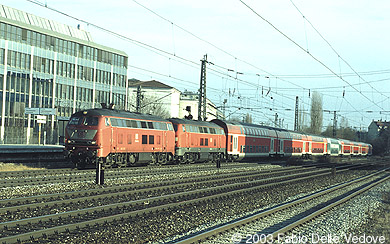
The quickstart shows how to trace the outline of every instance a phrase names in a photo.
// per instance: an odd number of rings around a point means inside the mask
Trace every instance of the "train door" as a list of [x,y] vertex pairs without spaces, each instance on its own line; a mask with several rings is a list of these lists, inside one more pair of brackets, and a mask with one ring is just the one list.
[[112,148],[113,152],[116,152],[117,148],[116,150],[116,139],[117,139],[115,135],[116,131],[116,128],[112,126],[111,127],[111,138],[110,143],[111,143],[110,147]]
[[277,155],[280,149],[280,141],[278,139],[274,139],[274,150]]
[[238,154],[238,136],[236,135],[231,136],[233,137],[233,148],[232,153],[237,154]]
[[271,139],[271,143],[270,152],[272,155],[274,152],[274,139]]
[[185,144],[184,146],[188,148],[190,147],[190,139],[191,139],[188,132],[188,127],[187,129],[185,125],[182,125],[182,130],[185,135]]
[[162,131],[161,135],[162,139],[161,137],[162,148],[162,152],[166,152],[167,150],[166,146],[168,142],[166,140],[167,136],[165,135],[167,135],[167,131],[165,130],[163,131]]
[[282,155],[284,152],[283,148],[284,150],[284,140],[280,140],[279,146],[280,144],[280,150],[279,150]]

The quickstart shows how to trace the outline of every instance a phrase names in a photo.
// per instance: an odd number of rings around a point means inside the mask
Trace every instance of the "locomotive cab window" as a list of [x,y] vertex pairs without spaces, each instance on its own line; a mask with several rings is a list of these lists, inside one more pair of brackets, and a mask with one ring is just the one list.
[[69,125],[80,125],[82,121],[83,118],[81,117],[72,117],[69,122]]
[[90,126],[94,126],[98,125],[98,117],[86,117],[83,123],[85,125]]

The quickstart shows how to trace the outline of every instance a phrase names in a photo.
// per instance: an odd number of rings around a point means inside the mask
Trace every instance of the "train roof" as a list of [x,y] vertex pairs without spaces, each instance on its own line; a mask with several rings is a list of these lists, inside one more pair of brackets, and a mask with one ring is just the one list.
[[132,112],[119,110],[109,109],[100,108],[96,108],[94,109],[82,110],[75,113],[71,116],[83,116],[87,115],[92,116],[105,116],[116,117],[132,119],[146,120],[161,121],[168,122],[168,120],[162,118],[157,116]]
[[218,127],[219,129],[219,126],[215,124],[208,121],[189,120],[186,119],[175,118],[171,118],[167,120],[177,124],[192,125],[200,126],[215,127],[215,128]]

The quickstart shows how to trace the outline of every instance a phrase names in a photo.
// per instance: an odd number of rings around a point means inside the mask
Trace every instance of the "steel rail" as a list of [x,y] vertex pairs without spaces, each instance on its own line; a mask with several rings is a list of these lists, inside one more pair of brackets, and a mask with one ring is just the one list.
[[274,238],[281,233],[285,233],[290,231],[299,226],[309,221],[314,219],[320,215],[342,204],[356,196],[361,194],[366,191],[379,184],[390,179],[390,175],[387,175],[381,179],[370,184],[352,193],[347,196],[328,205],[294,222],[270,234],[271,237]]
[[[89,195],[93,195],[122,191],[126,191],[163,186],[188,183],[188,182],[201,181],[212,179],[219,179],[229,177],[247,176],[254,175],[262,175],[264,176],[294,171],[305,169],[307,170],[316,168],[314,167],[289,167],[287,168],[280,168],[272,170],[264,170],[249,172],[245,171],[241,171],[233,173],[230,172],[226,173],[220,173],[216,175],[211,175],[181,179],[177,179],[169,181],[164,181],[144,183],[140,183],[125,185],[116,186],[72,192],[58,193],[26,197],[15,198],[9,199],[4,199],[0,200],[0,206],[19,205],[28,204],[35,201],[43,202],[46,201],[54,201],[63,197],[76,198],[81,196],[82,197]],[[0,213],[2,210],[0,208]]]
[[[258,212],[247,217],[237,219],[228,223],[209,230],[192,235],[186,236],[174,241],[176,243],[185,244],[198,243],[218,235],[224,232],[231,230],[240,226],[246,225],[252,222],[257,221],[262,218],[269,216],[283,210],[293,207],[294,205],[301,204],[310,200],[324,195],[337,190],[341,189],[350,185],[364,180],[378,175],[379,174],[383,173],[388,169],[384,169],[375,173],[352,180],[345,183],[342,183],[317,192],[286,203],[280,204],[277,206],[264,210]],[[287,229],[282,229],[271,234],[270,235],[268,241],[274,240],[275,236],[282,232],[285,232],[292,229],[285,228]],[[385,179],[389,179],[389,174]],[[378,184],[384,181],[380,181]],[[309,219],[305,220],[308,221]]]
[[[116,190],[120,190],[120,192],[107,191],[107,189],[95,190],[95,193],[103,192],[101,194],[86,196],[85,192],[78,194],[72,193],[68,195],[70,193],[62,194],[64,195],[57,194],[57,198],[62,196],[70,196],[69,199],[62,199],[54,200],[52,195],[51,197],[44,196],[35,198],[31,197],[28,199],[36,201],[34,203],[30,203],[19,205],[0,208],[0,213],[7,213],[18,212],[22,210],[38,208],[45,208],[64,205],[72,203],[80,203],[107,198],[122,197],[132,195],[143,194],[148,192],[152,192],[156,195],[158,192],[171,190],[189,186],[219,183],[229,184],[232,181],[241,181],[256,178],[262,178],[288,172],[288,173],[295,172],[302,169],[292,169],[283,171],[262,173],[260,172],[249,174],[239,173],[216,177],[214,176],[200,177],[196,179],[192,178],[188,180],[180,180],[168,185],[165,184],[161,186],[152,185],[148,188],[135,189],[134,185],[127,188],[125,187],[115,187]],[[315,173],[316,167],[305,168],[305,174],[311,173]],[[0,206],[2,202],[6,205],[7,201],[0,201]],[[43,200],[52,200],[47,202]],[[274,178],[269,178],[267,179],[271,180]],[[141,183],[140,186],[144,186]]]
[[[64,175],[47,175],[47,172],[51,173],[51,170],[36,170],[40,172],[35,173],[33,172],[29,172],[29,176],[35,178],[20,178],[0,179],[0,187],[8,187],[37,184],[38,183],[43,184],[67,182],[86,181],[84,180],[95,181],[95,171],[77,171],[73,170],[68,172],[74,174]],[[121,170],[107,170],[105,179],[113,179],[121,177],[136,176],[150,175],[151,173],[156,174],[163,174],[177,172],[190,172],[196,170],[206,170],[210,169],[215,170],[215,167],[208,166],[210,167],[188,167],[182,168],[176,167],[172,169],[168,168],[166,169],[154,170],[150,168],[141,171],[135,170],[129,170],[125,169]],[[230,167],[226,167],[223,169],[230,169]],[[67,172],[65,171],[57,171],[60,172]]]
[[[322,170],[325,172],[298,178],[285,180],[280,182],[264,184],[264,180],[259,180],[257,183],[261,185],[250,186],[249,183],[241,183],[225,186],[219,186],[204,190],[196,190],[185,193],[178,193],[162,197],[156,197],[121,203],[119,204],[113,204],[57,214],[43,216],[20,220],[0,223],[0,229],[7,230],[11,227],[19,227],[25,224],[41,223],[45,220],[53,221],[57,219],[75,216],[79,216],[84,213],[98,213],[105,210],[111,210],[123,207],[133,206],[137,203],[149,203],[153,201],[160,203],[165,199],[175,199],[175,201],[171,203],[164,203],[160,205],[133,211],[117,214],[96,219],[79,222],[40,230],[35,230],[31,232],[0,238],[0,243],[10,243],[37,238],[49,234],[73,230],[96,224],[101,224],[116,220],[122,220],[125,218],[158,211],[183,205],[185,205],[233,196],[239,194],[285,184],[297,182],[310,179],[321,176],[332,174],[331,170]],[[185,198],[191,194],[199,197],[189,200],[180,201],[179,198]],[[221,193],[217,191],[220,189],[226,189],[231,191]],[[205,192],[213,195],[204,196]],[[249,188],[243,188],[246,184]],[[341,170],[342,171],[346,171],[346,169]],[[233,189],[235,186],[237,189]]]

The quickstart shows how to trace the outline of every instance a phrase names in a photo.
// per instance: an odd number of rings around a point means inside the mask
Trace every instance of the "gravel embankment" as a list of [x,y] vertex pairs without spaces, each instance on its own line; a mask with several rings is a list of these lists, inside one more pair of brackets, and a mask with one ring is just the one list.
[[359,176],[367,172],[361,171],[351,171],[331,176],[320,177],[311,181],[307,181],[281,186],[276,189],[270,189],[244,194],[236,195],[233,199],[232,197],[189,206],[183,206],[163,212],[145,215],[125,220],[120,222],[109,223],[94,230],[86,230],[76,233],[60,234],[53,239],[49,239],[48,243],[138,243],[153,243],[158,242],[163,243],[173,239],[186,233],[194,232],[212,226],[216,224],[225,222],[258,210],[270,207],[276,204],[296,198],[301,196]]

